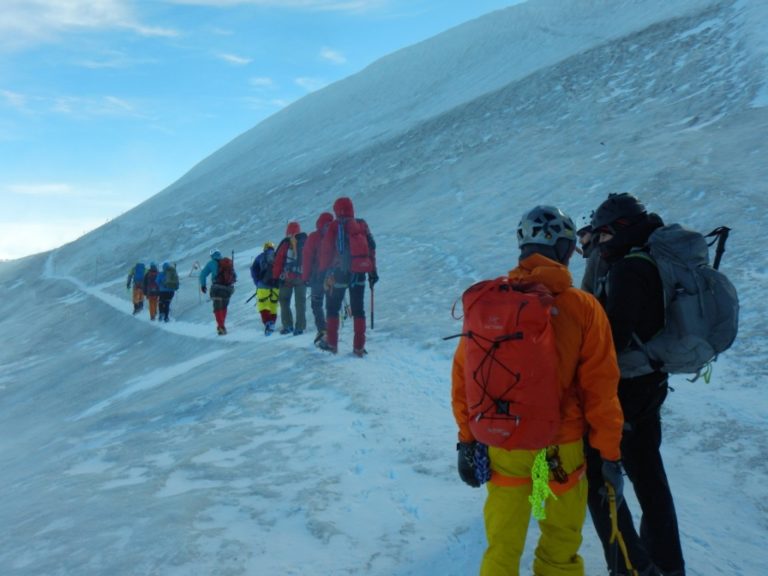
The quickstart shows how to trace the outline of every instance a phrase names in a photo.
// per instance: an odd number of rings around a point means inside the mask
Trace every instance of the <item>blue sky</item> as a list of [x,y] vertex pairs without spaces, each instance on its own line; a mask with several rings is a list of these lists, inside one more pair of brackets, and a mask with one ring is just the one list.
[[0,197],[3,209],[0,218],[0,259],[19,257],[58,246],[115,217],[163,189],[211,153],[273,113],[310,92],[355,73],[382,56],[488,12],[517,3],[511,0],[144,0],[3,0],[0,15]]

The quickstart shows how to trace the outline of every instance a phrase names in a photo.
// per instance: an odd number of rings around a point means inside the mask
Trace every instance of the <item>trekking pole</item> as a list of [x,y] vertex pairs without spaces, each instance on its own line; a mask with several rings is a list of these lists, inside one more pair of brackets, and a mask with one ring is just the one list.
[[372,285],[370,289],[371,295],[371,330],[375,329],[374,328],[374,318],[375,314],[374,303],[374,288]]
[[725,251],[725,245],[731,229],[722,225],[705,236],[708,237],[714,237],[717,239],[708,244],[711,246],[716,240],[717,243],[713,268],[718,269],[723,255]]
[[252,300],[257,294],[257,292],[254,292],[254,294],[248,298],[245,302],[246,304]]
[[[622,553],[627,571],[630,576],[639,576],[637,570],[632,566],[627,549],[626,544],[618,528],[618,515],[616,498],[616,494],[614,488],[610,483],[606,482],[605,484],[608,496],[609,504],[609,512],[611,523],[611,533],[609,541],[610,545],[616,543],[617,547]],[[612,571],[618,574],[618,551],[615,550]]]

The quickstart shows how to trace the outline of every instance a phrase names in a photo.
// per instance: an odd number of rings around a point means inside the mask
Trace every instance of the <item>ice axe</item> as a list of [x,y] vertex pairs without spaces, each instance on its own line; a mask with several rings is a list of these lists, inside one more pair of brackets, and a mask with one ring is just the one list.
[[371,305],[370,303],[371,311],[371,330],[375,329],[374,328],[375,309],[374,308],[374,288],[372,284],[370,291],[371,293]]
[[710,246],[716,242],[717,243],[713,268],[718,269],[723,255],[725,251],[725,244],[728,238],[731,229],[725,226],[720,226],[705,236],[708,238],[714,237],[713,241],[708,244]]

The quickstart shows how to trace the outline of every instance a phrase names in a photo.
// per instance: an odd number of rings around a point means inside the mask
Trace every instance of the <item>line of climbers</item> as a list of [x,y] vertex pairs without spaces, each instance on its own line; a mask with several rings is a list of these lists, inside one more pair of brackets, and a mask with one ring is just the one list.
[[[324,211],[316,220],[316,229],[308,235],[302,231],[299,222],[288,222],[284,237],[276,246],[270,241],[265,242],[263,250],[253,261],[250,270],[255,289],[256,306],[267,337],[275,331],[279,307],[281,325],[280,334],[302,335],[306,329],[306,310],[307,288],[310,292],[310,302],[316,330],[314,344],[322,350],[337,354],[342,305],[345,318],[351,316],[353,324],[353,354],[359,357],[366,355],[366,318],[364,295],[366,281],[371,288],[371,317],[373,326],[373,287],[378,280],[375,241],[365,220],[355,217],[353,202],[347,197],[340,197],[333,204],[333,214]],[[170,302],[179,286],[178,275],[174,266],[164,262],[162,273],[153,262],[147,271],[140,261],[130,271],[127,286],[133,285],[134,315],[142,310],[145,296],[149,302],[150,318],[155,319],[159,302],[161,320],[168,321]],[[212,249],[209,260],[199,273],[200,293],[210,295],[218,335],[227,334],[226,321],[229,302],[234,292],[237,275],[234,269],[234,253],[228,258],[217,249]],[[349,305],[345,300],[349,291]]]
[[[531,513],[539,521],[540,537],[534,553],[533,574],[540,576],[585,575],[584,564],[578,553],[587,509],[601,541],[610,576],[684,576],[686,572],[674,502],[660,451],[662,432],[660,411],[669,390],[668,374],[693,374],[707,378],[711,363],[734,342],[738,327],[738,298],[734,287],[718,267],[728,229],[721,226],[710,234],[718,243],[714,266],[709,265],[707,237],[676,224],[667,225],[630,193],[612,194],[593,212],[590,224],[577,231],[570,217],[554,206],[537,206],[523,215],[517,228],[519,262],[506,276],[473,284],[462,296],[463,325],[459,340],[452,366],[452,408],[458,428],[458,472],[463,481],[473,487],[488,485],[484,513],[487,546],[480,569],[482,576],[518,575]],[[568,265],[579,238],[587,265],[581,289],[573,287]],[[630,480],[642,513],[639,534],[623,494],[624,472]]]
[[144,309],[144,300],[148,300],[150,320],[169,321],[170,307],[171,302],[180,285],[176,267],[168,262],[163,262],[161,269],[159,271],[156,262],[150,262],[148,269],[143,262],[137,262],[131,269],[127,278],[126,289],[132,289],[133,315],[136,315]]
[[[355,217],[352,201],[346,197],[340,197],[333,205],[333,214],[324,211],[317,219],[315,230],[308,235],[302,231],[299,222],[289,222],[284,237],[276,247],[269,241],[265,243],[263,252],[256,257],[251,267],[251,275],[256,288],[256,306],[268,337],[276,330],[277,311],[279,307],[281,324],[280,334],[302,335],[306,329],[306,309],[307,287],[310,291],[310,303],[316,330],[314,342],[318,348],[337,354],[341,310],[348,290],[349,294],[348,314],[353,318],[353,353],[360,358],[366,354],[366,316],[364,304],[366,277],[371,291],[378,280],[375,241],[365,220]],[[293,299],[295,314],[290,306]]]

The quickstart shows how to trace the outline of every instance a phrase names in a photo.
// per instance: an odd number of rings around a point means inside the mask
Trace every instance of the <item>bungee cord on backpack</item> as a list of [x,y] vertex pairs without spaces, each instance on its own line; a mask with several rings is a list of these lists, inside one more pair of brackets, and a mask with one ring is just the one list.
[[[493,404],[476,416],[476,420],[482,417],[495,418],[488,413],[495,406],[496,419],[504,416],[513,417],[509,411],[510,401],[504,397],[520,382],[521,373],[514,371],[495,357],[502,343],[512,340],[523,340],[523,332],[507,334],[491,339],[471,331],[460,335],[472,340],[485,353],[479,365],[472,373],[473,380],[479,385],[483,393],[481,399],[470,408],[474,409],[480,407],[488,396]],[[492,396],[488,391],[491,378],[491,374],[494,364],[498,365],[513,377],[513,382],[496,397]],[[481,339],[491,344],[487,349],[477,339]],[[519,415],[513,418],[519,419]]]

